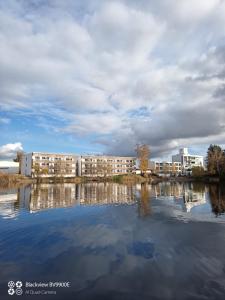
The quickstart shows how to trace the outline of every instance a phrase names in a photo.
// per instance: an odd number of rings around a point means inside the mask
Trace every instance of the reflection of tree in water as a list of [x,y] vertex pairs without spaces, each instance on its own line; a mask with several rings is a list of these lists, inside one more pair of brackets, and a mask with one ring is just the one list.
[[205,184],[201,182],[194,182],[193,181],[192,186],[193,191],[199,193],[204,194],[205,192]]
[[141,190],[139,204],[138,206],[139,216],[144,217],[148,215],[150,215],[151,211],[150,204],[150,194],[148,189],[148,185],[146,184],[142,184],[141,186]]
[[211,202],[212,210],[216,215],[219,215],[225,212],[225,188],[224,186],[216,185],[210,185],[209,188],[209,194]]

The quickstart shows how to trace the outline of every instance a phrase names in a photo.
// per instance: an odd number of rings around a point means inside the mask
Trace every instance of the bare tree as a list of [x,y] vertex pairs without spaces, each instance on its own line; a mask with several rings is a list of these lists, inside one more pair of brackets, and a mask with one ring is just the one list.
[[163,163],[163,173],[166,174],[170,174],[170,165],[167,163]]
[[13,161],[16,162],[20,163],[19,164],[19,174],[21,174],[21,170],[22,158],[24,154],[24,152],[22,151],[18,151],[16,157]]
[[136,148],[137,156],[138,160],[139,158],[140,165],[140,169],[142,174],[146,175],[149,165],[149,161],[150,151],[149,146],[145,144],[140,145],[139,143]]

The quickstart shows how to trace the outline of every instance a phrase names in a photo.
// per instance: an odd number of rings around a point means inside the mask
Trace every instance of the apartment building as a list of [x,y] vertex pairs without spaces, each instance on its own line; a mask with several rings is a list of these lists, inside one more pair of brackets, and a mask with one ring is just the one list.
[[172,174],[176,175],[181,174],[182,170],[182,166],[180,162],[168,162],[166,161],[162,162],[150,161],[149,166],[150,164],[150,169],[151,169],[153,173],[155,173],[159,175],[172,175]]
[[190,174],[193,167],[204,167],[204,160],[203,156],[189,154],[188,149],[189,148],[181,148],[178,154],[172,156],[172,162],[177,162],[181,163],[182,167],[182,172],[188,174],[189,172]]
[[77,175],[79,167],[79,157],[75,155],[71,154],[61,154],[51,153],[34,152],[30,153],[22,155],[21,168],[21,174],[26,175],[24,176],[39,177],[37,176],[46,177],[62,176],[65,177],[73,177]]
[[81,175],[84,176],[90,176],[88,177],[97,176],[109,176],[126,174],[130,174],[135,170],[136,162],[136,158],[132,157],[113,156],[97,155],[83,155],[85,156],[81,156]]

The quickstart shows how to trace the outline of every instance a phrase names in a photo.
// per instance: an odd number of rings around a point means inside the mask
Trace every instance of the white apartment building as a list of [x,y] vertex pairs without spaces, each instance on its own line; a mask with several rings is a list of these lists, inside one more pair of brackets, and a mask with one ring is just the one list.
[[136,158],[134,157],[111,156],[100,155],[83,155],[85,156],[81,156],[81,175],[84,176],[90,176],[88,177],[97,176],[109,176],[126,174],[130,174],[135,170],[136,162]]
[[182,172],[185,173],[191,173],[192,168],[195,167],[204,167],[204,160],[203,156],[196,155],[192,155],[188,153],[188,148],[184,148],[180,149],[178,154],[172,156],[172,162],[177,162],[181,163],[182,167]]
[[176,175],[181,174],[182,170],[182,166],[180,162],[170,162],[164,161],[162,162],[150,161],[149,165],[152,172],[157,174],[160,175]]
[[26,176],[37,177],[39,176],[44,177],[52,177],[59,176],[68,177],[72,177],[76,176],[78,172],[79,158],[78,156],[71,154],[59,154],[51,153],[34,152],[30,153],[22,155],[21,168],[21,174]]

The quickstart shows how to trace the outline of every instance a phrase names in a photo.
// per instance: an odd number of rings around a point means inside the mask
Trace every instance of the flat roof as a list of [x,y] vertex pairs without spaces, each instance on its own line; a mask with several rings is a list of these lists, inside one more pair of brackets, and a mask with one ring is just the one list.
[[136,159],[136,157],[130,156],[123,156],[109,155],[81,155],[82,158],[87,157],[92,157],[101,158],[99,157],[105,158],[109,157],[110,158],[123,158]]
[[6,168],[15,167],[15,168],[19,167],[19,162],[9,161],[0,161],[0,168]]
[[77,154],[67,153],[55,153],[47,152],[43,152],[39,151],[41,152],[32,152],[26,153],[23,155],[33,154],[31,155],[35,154],[48,155],[56,155],[63,156],[61,155],[66,156],[81,156]]

